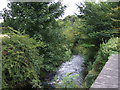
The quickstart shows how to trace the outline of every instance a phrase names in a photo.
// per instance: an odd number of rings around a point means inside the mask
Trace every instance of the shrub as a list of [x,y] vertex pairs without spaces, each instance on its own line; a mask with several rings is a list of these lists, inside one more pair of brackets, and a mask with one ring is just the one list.
[[45,59],[43,63],[44,64],[43,71],[43,72],[47,71],[45,72],[55,72],[62,63],[70,59],[71,55],[71,51],[66,47],[61,44],[60,45],[56,44],[55,46],[49,44],[49,46],[48,46],[46,51],[45,54],[44,59]]
[[72,76],[68,74],[70,74],[71,73],[66,73],[66,74],[63,78],[63,80],[62,80],[58,83],[55,84],[55,87],[58,88],[80,88],[80,86],[78,86],[75,82],[74,80],[73,82],[73,80],[80,75],[77,74]]
[[7,34],[10,38],[2,38],[2,70],[2,87],[5,88],[18,88],[23,87],[29,84],[33,86],[34,87],[39,87],[41,82],[40,82],[39,78],[40,72],[40,68],[42,67],[42,63],[43,59],[41,55],[39,55],[38,50],[35,48],[39,47],[43,47],[43,42],[37,42],[33,39],[28,37],[30,36],[26,35],[23,35],[17,31],[16,31],[12,29],[11,31],[11,28],[6,28],[8,29],[3,30],[3,34]]
[[119,44],[118,40],[119,41],[120,40],[120,38],[112,38],[106,43],[101,44],[100,49],[97,56],[95,61],[93,65],[93,68],[97,70],[94,70],[99,72],[103,69],[102,68],[107,61],[109,56],[113,54],[118,54],[120,51],[120,47],[118,46]]

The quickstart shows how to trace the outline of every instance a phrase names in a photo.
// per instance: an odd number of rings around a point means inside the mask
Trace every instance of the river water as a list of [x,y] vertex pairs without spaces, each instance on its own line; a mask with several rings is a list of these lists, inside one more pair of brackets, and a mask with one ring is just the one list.
[[[48,81],[48,85],[53,86],[55,86],[53,85],[57,83],[59,85],[63,85],[61,84],[65,85],[64,84],[65,79],[64,81],[65,78],[70,80],[78,86],[81,86],[83,79],[82,80],[83,76],[82,73],[84,69],[83,66],[84,61],[82,57],[79,55],[73,55],[70,60],[62,64],[58,69],[58,72],[57,70],[55,77],[54,75],[54,79],[49,82]],[[69,87],[70,89],[70,86]]]

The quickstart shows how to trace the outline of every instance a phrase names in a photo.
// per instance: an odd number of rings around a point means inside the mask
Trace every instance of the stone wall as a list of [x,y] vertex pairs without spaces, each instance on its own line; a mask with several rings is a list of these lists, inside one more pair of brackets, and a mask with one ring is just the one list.
[[114,54],[110,56],[108,61],[106,63],[99,75],[95,81],[92,85],[90,90],[94,88],[96,88],[96,89],[97,90],[97,88],[109,88],[109,89],[112,88],[114,88],[110,90],[114,90],[116,88],[118,90],[119,85],[118,84],[119,79],[118,76],[118,66],[120,69],[120,66],[118,64],[120,58],[120,54]]

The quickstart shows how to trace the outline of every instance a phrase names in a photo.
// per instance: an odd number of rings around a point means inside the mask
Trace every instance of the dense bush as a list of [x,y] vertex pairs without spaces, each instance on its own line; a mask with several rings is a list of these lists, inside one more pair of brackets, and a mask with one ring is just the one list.
[[100,49],[97,56],[95,61],[92,66],[92,71],[91,69],[85,79],[85,81],[83,85],[85,87],[90,87],[100,72],[107,61],[109,56],[113,54],[117,54],[120,53],[120,49],[119,42],[118,42],[120,39],[120,38],[116,37],[117,38],[112,38],[106,43],[101,44]]
[[100,65],[103,64],[102,66],[105,64],[108,59],[108,57],[112,54],[116,54],[120,52],[119,42],[118,42],[120,39],[120,38],[112,38],[106,43],[104,43],[102,44],[97,56],[95,61],[93,65],[95,71],[96,71],[100,72],[102,68],[99,66],[98,66],[100,62]]
[[48,40],[47,38],[48,41],[44,40],[43,41],[45,44],[46,45],[44,49],[43,47],[42,50],[43,52],[40,53],[44,54],[44,58],[42,72],[43,77],[42,79],[48,75],[48,73],[54,73],[62,63],[70,59],[71,55],[71,51],[68,46],[68,42],[66,45],[64,35],[62,34],[62,30],[59,28],[55,28],[50,31],[54,34],[48,36]]
[[3,61],[2,62],[2,80],[3,88],[17,88],[21,87],[21,88],[29,84],[30,85],[32,85],[34,87],[39,87],[41,83],[39,79],[39,75],[41,75],[40,70],[40,69],[42,66],[42,62],[43,60],[42,55],[39,55],[38,50],[35,48],[40,47],[44,47],[43,42],[37,42],[33,39],[28,37],[30,36],[26,35],[23,35],[19,33],[20,32],[14,30],[10,30],[10,27],[9,30],[3,30],[3,34],[7,34],[9,37],[10,38],[4,37],[6,38],[2,38],[2,56]]
[[62,63],[68,60],[69,60],[69,59],[71,55],[71,51],[65,46],[61,44],[51,45],[50,43],[48,47],[47,48],[47,49],[45,53],[45,57],[44,55],[45,60],[43,62],[44,68],[43,66],[44,71],[43,71],[45,74],[45,70],[47,72],[55,72]]

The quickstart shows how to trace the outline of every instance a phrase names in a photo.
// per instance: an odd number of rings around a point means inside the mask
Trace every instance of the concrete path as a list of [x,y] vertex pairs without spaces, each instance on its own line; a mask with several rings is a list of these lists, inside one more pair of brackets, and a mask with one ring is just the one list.
[[[94,90],[92,88],[95,88],[97,89],[96,90],[98,89],[96,88],[106,88],[105,90],[108,88],[110,88],[108,89],[111,90],[115,90],[115,89],[110,89],[111,88],[116,88],[116,89],[117,90],[118,90],[118,86],[119,88],[118,83],[118,60],[120,59],[120,55],[116,54],[118,55],[111,55],[109,58],[109,59],[105,65],[97,78],[91,87],[91,88],[90,90]],[[120,65],[119,68],[120,70]]]

